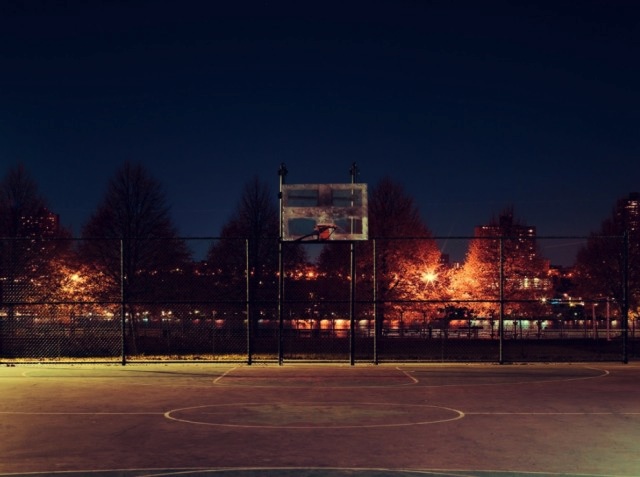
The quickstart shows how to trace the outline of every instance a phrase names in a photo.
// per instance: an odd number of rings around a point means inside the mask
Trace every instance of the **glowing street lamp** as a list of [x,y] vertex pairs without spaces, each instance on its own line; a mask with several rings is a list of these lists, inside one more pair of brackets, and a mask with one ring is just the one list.
[[427,271],[429,272],[423,272],[421,277],[423,281],[429,284],[433,284],[437,279],[437,273],[436,273],[432,271]]

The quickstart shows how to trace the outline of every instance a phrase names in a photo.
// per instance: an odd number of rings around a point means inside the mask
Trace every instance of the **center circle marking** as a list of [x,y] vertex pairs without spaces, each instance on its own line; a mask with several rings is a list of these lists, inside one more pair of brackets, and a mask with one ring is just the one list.
[[247,403],[214,404],[173,409],[164,413],[165,418],[176,421],[200,425],[232,427],[308,429],[323,428],[351,428],[396,427],[432,424],[457,420],[464,417],[464,413],[456,409],[432,405],[359,402],[249,402]]

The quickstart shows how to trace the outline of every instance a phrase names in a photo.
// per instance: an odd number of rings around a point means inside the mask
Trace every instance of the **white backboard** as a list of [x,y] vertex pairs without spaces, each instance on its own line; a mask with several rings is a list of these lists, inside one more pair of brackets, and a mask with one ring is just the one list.
[[282,238],[286,241],[295,241],[368,240],[367,190],[367,185],[359,183],[350,183],[346,184],[282,184]]

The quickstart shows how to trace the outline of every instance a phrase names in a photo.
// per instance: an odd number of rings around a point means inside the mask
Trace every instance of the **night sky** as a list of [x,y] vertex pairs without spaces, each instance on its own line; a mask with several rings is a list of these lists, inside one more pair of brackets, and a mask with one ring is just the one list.
[[[634,0],[520,2],[371,0],[365,1],[69,1],[1,0],[0,9],[0,176],[16,163],[24,164],[52,208],[76,236],[103,196],[108,180],[126,160],[143,163],[164,187],[180,236],[216,236],[237,205],[244,184],[257,175],[277,189],[279,164],[286,163],[288,183],[350,182],[350,164],[357,162],[360,180],[372,186],[387,174],[415,198],[427,226],[437,236],[466,236],[511,205],[522,222],[537,227],[538,235],[584,235],[597,230],[618,199],[640,189],[640,3]],[[570,263],[572,253],[557,247],[546,251],[553,261]]]

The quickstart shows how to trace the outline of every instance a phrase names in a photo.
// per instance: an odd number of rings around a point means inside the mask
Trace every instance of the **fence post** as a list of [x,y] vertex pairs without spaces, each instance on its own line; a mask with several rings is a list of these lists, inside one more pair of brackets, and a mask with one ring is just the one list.
[[355,241],[350,241],[350,273],[351,277],[350,288],[350,302],[349,304],[350,308],[349,312],[350,316],[350,364],[355,365],[355,337],[356,331],[355,308],[356,278],[355,253]]
[[629,305],[628,301],[629,285],[628,281],[629,269],[629,263],[628,259],[629,249],[629,241],[628,230],[625,230],[624,236],[623,253],[623,265],[622,288],[622,321],[621,325],[622,339],[622,362],[627,365],[628,361],[628,315]]
[[278,249],[278,330],[278,361],[279,365],[283,365],[283,310],[284,288],[284,279],[283,275],[284,271],[283,256],[283,235],[284,230],[283,215],[283,186],[285,182],[285,178],[288,172],[283,162],[278,170],[279,178],[279,192],[278,196],[279,200],[279,226]]
[[246,264],[245,268],[246,280],[246,302],[245,311],[247,323],[246,326],[247,364],[252,365],[252,346],[251,307],[250,303],[252,298],[251,293],[251,288],[250,265],[249,239],[245,239],[245,258]]
[[378,315],[377,281],[377,271],[376,248],[376,241],[375,237],[372,241],[372,257],[373,269],[372,273],[373,299],[373,309],[374,331],[373,350],[374,364],[379,364],[378,355],[378,337],[380,333],[380,329]]
[[[355,243],[352,239],[350,243],[350,273],[351,277],[350,290],[350,312],[349,310],[350,318],[350,364],[355,365],[355,342],[356,328],[355,311],[356,275],[355,252]],[[351,183],[355,184],[358,169],[354,161],[350,169],[351,179]],[[351,202],[351,206],[354,207],[353,194],[353,190],[352,188],[351,193],[352,198]],[[351,224],[351,232],[353,232],[353,218]]]
[[499,365],[504,363],[503,349],[504,333],[504,237],[500,237],[499,248],[499,319]]
[[125,294],[124,267],[124,241],[121,237],[120,242],[120,303],[121,325],[121,360],[123,366],[126,365],[126,317]]

